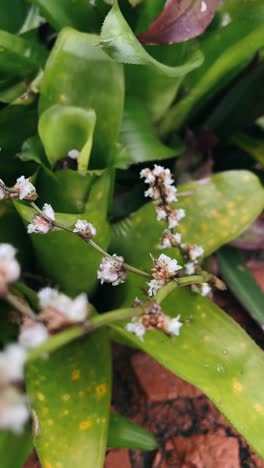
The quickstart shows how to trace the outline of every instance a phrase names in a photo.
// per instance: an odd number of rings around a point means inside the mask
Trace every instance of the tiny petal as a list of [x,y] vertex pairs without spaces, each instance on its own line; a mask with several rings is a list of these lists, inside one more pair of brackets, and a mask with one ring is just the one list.
[[76,159],[74,160],[78,159],[80,153],[77,149],[73,149],[68,152],[68,157],[72,158],[70,159]]
[[[37,196],[36,190],[34,186],[30,181],[31,180],[27,179],[23,176],[19,177],[21,178],[18,178],[14,187],[18,195],[18,198],[21,200],[26,199],[24,200],[32,201],[36,200]],[[14,197],[15,199],[15,194]]]
[[15,257],[16,251],[14,247],[10,244],[2,243],[0,246],[0,290],[4,291],[7,284],[15,281],[19,278],[20,274],[20,266]]
[[77,233],[82,237],[88,240],[89,240],[96,236],[96,229],[92,224],[85,220],[78,219],[76,223],[75,222],[75,227],[73,231],[75,233]]
[[124,259],[122,256],[118,256],[115,254],[110,257],[104,257],[102,260],[97,273],[97,277],[101,280],[101,284],[106,283],[112,284],[114,286],[124,283],[127,277],[127,273],[124,267]]
[[203,247],[196,245],[195,245],[190,248],[189,253],[191,260],[193,260],[193,261],[200,257],[204,254],[204,250]]
[[194,275],[195,273],[195,266],[193,262],[187,262],[184,267],[185,271],[187,275]]
[[85,321],[87,317],[88,313],[88,302],[87,297],[85,293],[82,293],[72,300],[71,303],[70,307],[66,310],[65,309],[65,314],[71,322],[75,322],[77,323]]
[[59,294],[58,290],[53,288],[47,287],[45,287],[38,292],[38,297],[40,305],[41,308],[45,308],[49,306],[51,304],[58,298]]
[[46,202],[43,206],[42,210],[44,214],[45,215],[51,219],[53,221],[55,221],[55,214],[53,209],[51,205],[47,203]]
[[126,330],[131,333],[133,333],[142,341],[143,341],[143,337],[146,331],[144,325],[139,321],[141,320],[135,320],[131,319],[133,320],[126,325]]
[[202,283],[198,285],[192,285],[191,290],[192,288],[192,291],[197,293],[204,297],[209,295],[211,293],[212,289],[208,283]]
[[2,391],[0,399],[0,429],[8,430],[8,429],[18,434],[22,432],[25,424],[29,418],[29,410],[26,397],[13,387],[8,387]]
[[[59,320],[62,325],[67,322],[74,322],[78,323],[86,320],[88,313],[88,307],[89,303],[86,294],[81,294],[74,299],[72,299],[66,295],[60,292],[56,289],[47,287],[39,291],[38,295],[41,308],[44,309],[44,315],[45,313],[45,309],[49,309],[49,320],[52,320],[52,310],[57,311],[68,320],[64,320],[61,316]],[[57,317],[56,322],[57,324]]]
[[149,286],[148,292],[148,296],[151,297],[155,295],[161,287],[163,285],[160,282],[154,279],[147,283],[148,287]]
[[180,316],[175,317],[177,318],[168,318],[167,324],[166,326],[166,330],[168,334],[173,335],[179,336],[180,332],[180,328],[181,328],[183,324],[179,321]]
[[26,353],[24,349],[20,345],[16,344],[12,344],[7,347],[4,351],[0,352],[0,384],[6,384],[10,382],[15,382],[23,380],[24,372],[24,366],[26,359]]
[[170,230],[165,230],[162,236],[159,246],[160,249],[164,249],[178,246],[179,244],[180,246],[182,236],[181,235],[180,233],[176,233],[174,234],[169,231]]
[[145,178],[145,183],[152,184],[155,182],[155,176],[152,171],[148,168],[141,170],[140,174],[140,178]]
[[162,205],[157,205],[156,207],[155,205],[155,209],[157,214],[157,220],[159,221],[166,220],[167,218],[167,212],[164,206]]
[[1,178],[0,180],[0,200],[3,200],[4,199],[6,194],[5,189],[5,184]]
[[39,346],[43,343],[48,339],[49,335],[48,331],[45,325],[41,323],[37,323],[33,321],[29,321],[32,322],[27,326],[28,325],[23,326],[18,339],[19,340],[19,344],[25,348],[25,349],[29,349],[34,348]]

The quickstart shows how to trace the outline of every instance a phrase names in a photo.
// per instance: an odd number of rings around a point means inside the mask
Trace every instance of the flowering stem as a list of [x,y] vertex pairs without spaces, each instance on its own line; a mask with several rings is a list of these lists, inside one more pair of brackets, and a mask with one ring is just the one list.
[[202,273],[204,274],[176,278],[175,280],[171,281],[157,292],[157,293],[154,297],[155,302],[160,303],[165,299],[166,299],[168,295],[172,293],[177,287],[190,285],[195,284],[199,284],[205,282],[209,282],[212,278],[213,277],[210,273],[204,272]]
[[29,305],[23,302],[15,295],[10,292],[7,292],[7,293],[4,297],[5,300],[13,307],[24,316],[32,319],[36,319],[36,316],[32,310]]
[[[91,239],[90,240],[86,240],[77,234],[79,233],[74,233],[73,230],[58,222],[51,219],[46,215],[43,212],[33,201],[29,204],[48,222],[59,228],[67,231],[82,238],[84,240],[89,243],[89,245],[99,252],[102,256],[108,257],[111,258],[112,256]],[[150,274],[144,271],[125,263],[124,262],[124,267],[129,271],[147,278],[151,278]]]
[[99,315],[95,315],[89,319],[89,321],[83,326],[78,326],[72,327],[51,337],[45,342],[37,348],[33,349],[28,352],[27,361],[29,362],[39,358],[44,354],[53,352],[74,340],[102,327],[114,324],[116,322],[122,321],[143,314],[144,310],[142,306],[134,307],[133,308],[121,309],[116,310]]

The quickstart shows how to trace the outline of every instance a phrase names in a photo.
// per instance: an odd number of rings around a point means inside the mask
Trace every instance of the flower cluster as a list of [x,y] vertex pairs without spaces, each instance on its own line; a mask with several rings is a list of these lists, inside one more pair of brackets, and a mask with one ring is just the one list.
[[159,304],[155,302],[149,302],[144,308],[144,313],[139,317],[133,317],[131,321],[126,325],[126,330],[134,334],[143,342],[143,337],[146,332],[152,330],[159,330],[170,336],[174,335],[179,336],[180,329],[182,325],[180,321],[180,316],[175,317],[177,318],[172,318],[164,314]]
[[31,223],[27,226],[27,232],[29,233],[46,234],[53,229],[54,225],[53,223],[55,220],[55,214],[53,209],[50,204],[45,203],[42,209],[42,211],[43,215],[38,213],[39,214],[34,215],[34,216]]
[[164,254],[161,254],[158,259],[154,259],[153,262],[152,276],[153,278],[148,284],[149,287],[148,294],[151,298],[162,286],[166,285],[169,281],[174,279],[179,271],[183,267],[179,265],[176,259],[172,259],[168,256]]
[[9,284],[15,281],[19,278],[20,274],[20,266],[18,262],[15,257],[16,253],[16,249],[12,245],[3,243],[0,246],[0,294],[3,295],[7,292]]
[[77,234],[81,237],[86,240],[89,240],[96,236],[96,229],[92,224],[85,220],[78,219],[75,225],[73,232]]
[[103,257],[102,261],[99,267],[97,274],[98,279],[101,280],[101,284],[106,283],[112,284],[114,286],[124,283],[127,277],[127,272],[124,266],[124,258],[115,254],[111,256]]
[[24,367],[26,356],[25,350],[20,345],[9,345],[4,351],[0,352],[0,429],[7,430],[11,430],[16,433],[22,432],[25,424],[29,418],[29,411],[27,398],[19,388],[19,384],[23,381]]

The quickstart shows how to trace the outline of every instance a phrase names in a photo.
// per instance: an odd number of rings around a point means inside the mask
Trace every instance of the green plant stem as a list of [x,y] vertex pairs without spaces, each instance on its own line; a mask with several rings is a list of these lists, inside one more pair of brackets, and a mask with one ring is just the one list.
[[171,281],[157,292],[157,293],[154,297],[155,302],[159,303],[159,304],[170,294],[178,287],[190,285],[195,284],[199,284],[205,282],[210,282],[214,276],[209,273],[205,272],[204,272],[200,275],[195,275],[191,276],[181,277],[178,278],[173,281]]
[[45,342],[37,348],[33,349],[28,352],[27,361],[32,361],[38,358],[47,353],[53,352],[62,347],[66,345],[72,341],[85,335],[99,328],[121,321],[140,315],[144,312],[144,308],[141,306],[125,309],[120,309],[99,315],[96,315],[90,318],[88,322],[82,326],[78,326],[72,327],[51,337]]
[[15,295],[8,291],[4,298],[8,303],[24,316],[31,319],[35,320],[36,316],[28,304],[23,302]]
[[[78,233],[74,233],[73,230],[58,222],[51,219],[43,213],[43,211],[33,202],[30,203],[30,204],[34,210],[42,216],[47,222],[52,223],[52,225],[72,233],[72,234],[76,235],[81,238],[85,241],[89,243],[89,245],[99,252],[102,256],[108,257],[111,258],[112,256],[102,248],[94,241],[92,239],[88,240],[87,240],[80,236],[79,235]],[[151,276],[150,274],[144,271],[126,263],[124,263],[124,267],[129,271],[149,279]]]

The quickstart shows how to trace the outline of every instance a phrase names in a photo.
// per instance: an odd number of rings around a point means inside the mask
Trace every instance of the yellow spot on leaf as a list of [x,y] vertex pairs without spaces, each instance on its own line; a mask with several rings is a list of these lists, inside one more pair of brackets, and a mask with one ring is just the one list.
[[44,401],[45,400],[45,396],[41,393],[39,393],[41,392],[37,393],[37,399],[40,401]]
[[235,206],[233,202],[228,202],[227,204],[227,208],[232,210],[233,208],[234,210]]
[[52,419],[48,419],[47,422],[48,426],[53,426],[54,425],[54,421]]
[[242,215],[240,218],[241,222],[248,222],[249,220],[249,216],[247,215]]
[[243,391],[243,386],[240,382],[235,379],[233,379],[233,388],[235,392],[240,393]]
[[67,101],[67,97],[65,95],[61,94],[59,98],[61,100],[59,101],[63,103]]
[[78,381],[80,378],[80,370],[77,369],[73,371],[72,374],[72,381]]
[[101,397],[105,395],[106,391],[106,385],[104,384],[100,384],[102,385],[98,385],[96,388],[96,392],[97,396]]
[[212,210],[211,213],[212,217],[217,218],[221,217],[221,215],[216,210]]
[[206,318],[206,314],[204,313],[202,313],[201,316],[201,318]]
[[54,468],[52,466],[48,461],[44,460],[43,466],[45,467],[43,468]]
[[204,336],[203,338],[205,342],[206,342],[210,341],[210,337],[208,336]]
[[63,398],[64,401],[67,401],[71,398],[69,394],[64,394],[62,398]]
[[66,408],[63,412],[63,416],[64,414],[65,416],[69,414],[69,410],[67,409]]
[[246,343],[244,342],[240,342],[240,344],[239,344],[241,349],[245,349],[246,347]]
[[92,425],[91,421],[87,420],[88,421],[82,421],[80,424],[80,430],[86,430],[90,429]]
[[83,391],[79,391],[79,397],[82,398],[85,394],[85,392]]
[[256,404],[255,407],[256,412],[262,412],[263,410],[263,406],[259,404]]

